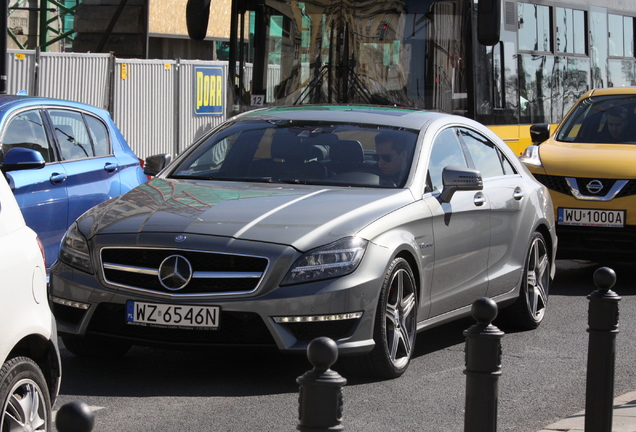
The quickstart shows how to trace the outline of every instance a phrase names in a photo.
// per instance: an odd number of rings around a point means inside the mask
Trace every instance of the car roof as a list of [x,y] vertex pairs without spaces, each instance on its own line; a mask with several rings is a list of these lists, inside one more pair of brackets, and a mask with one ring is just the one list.
[[420,129],[426,124],[436,119],[444,117],[461,118],[461,117],[438,112],[407,108],[357,105],[306,105],[294,107],[270,107],[246,112],[234,118],[236,121],[255,120],[266,120],[273,121],[277,120],[318,121],[330,121],[342,123],[356,123],[400,127],[414,129]]
[[636,87],[613,87],[611,88],[601,88],[593,89],[585,93],[581,98],[581,99],[589,97],[593,95],[595,96],[618,95],[623,95],[636,94]]
[[107,111],[98,107],[91,105],[73,101],[37,96],[0,94],[0,110],[3,111],[14,108],[18,108],[23,106],[46,105],[57,105],[76,108],[97,113],[104,115]]

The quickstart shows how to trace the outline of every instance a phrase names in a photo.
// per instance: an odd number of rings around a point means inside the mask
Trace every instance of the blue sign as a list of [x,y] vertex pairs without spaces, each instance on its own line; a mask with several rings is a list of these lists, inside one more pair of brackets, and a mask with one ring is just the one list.
[[224,109],[224,93],[223,88],[224,82],[222,66],[194,66],[195,80],[195,105],[194,114],[198,116],[207,115],[223,115]]

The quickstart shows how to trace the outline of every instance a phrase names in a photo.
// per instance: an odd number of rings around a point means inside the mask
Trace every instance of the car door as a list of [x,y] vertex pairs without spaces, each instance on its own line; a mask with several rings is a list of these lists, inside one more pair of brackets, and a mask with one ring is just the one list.
[[94,206],[111,198],[121,194],[121,185],[119,177],[120,167],[118,161],[112,153],[110,138],[106,125],[97,117],[85,112],[59,108],[48,108],[47,112],[60,150],[66,172],[68,177],[67,184],[69,200],[68,226],[84,212]]
[[37,233],[44,247],[48,268],[56,260],[59,247],[59,243],[68,226],[68,205],[67,176],[64,165],[58,161],[54,145],[47,137],[41,113],[37,108],[16,113],[6,121],[0,140],[3,155],[15,147],[29,148],[39,151],[42,155],[46,163],[42,169],[31,169],[7,172],[7,178],[28,226]]
[[467,128],[459,128],[459,135],[467,150],[475,168],[481,172],[484,186],[483,192],[490,205],[491,228],[490,233],[490,245],[488,262],[489,278],[488,296],[492,297],[509,291],[515,287],[521,276],[523,263],[514,257],[524,255],[514,252],[520,250],[526,251],[528,241],[527,230],[520,229],[524,212],[522,212],[524,201],[531,186],[525,182],[495,143],[477,132]]
[[487,267],[490,242],[490,206],[482,191],[459,191],[454,194],[449,202],[440,202],[439,195],[442,190],[442,172],[445,166],[469,167],[465,152],[460,142],[455,128],[447,128],[437,135],[434,141],[429,159],[427,187],[431,192],[424,195],[424,200],[433,214],[433,230],[435,255],[431,289],[431,317],[445,313],[471,304],[476,299],[486,294],[488,283]]

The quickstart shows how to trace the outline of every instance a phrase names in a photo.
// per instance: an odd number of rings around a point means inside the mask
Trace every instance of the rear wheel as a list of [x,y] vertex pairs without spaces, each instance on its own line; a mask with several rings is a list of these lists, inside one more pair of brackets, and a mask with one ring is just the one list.
[[550,257],[544,237],[541,233],[535,232],[532,237],[526,257],[520,290],[519,297],[511,306],[503,310],[503,317],[506,323],[517,328],[526,329],[534,329],[538,327],[544,318],[547,307],[550,281]]
[[62,340],[66,348],[73,354],[77,356],[84,357],[111,358],[120,357],[127,353],[131,347],[131,343],[110,340],[106,339],[96,339],[76,337],[67,337],[63,336]]
[[52,430],[51,402],[47,384],[44,375],[36,363],[28,357],[16,357],[5,362],[0,371],[0,403],[2,408],[0,420],[0,431],[38,431],[47,432]]
[[416,335],[417,300],[415,279],[412,271],[407,261],[402,258],[396,258],[392,263],[387,272],[381,290],[374,328],[374,335],[375,347],[371,352],[359,359],[362,371],[366,374],[382,378],[395,378],[401,376],[406,370],[410,362],[414,347]]

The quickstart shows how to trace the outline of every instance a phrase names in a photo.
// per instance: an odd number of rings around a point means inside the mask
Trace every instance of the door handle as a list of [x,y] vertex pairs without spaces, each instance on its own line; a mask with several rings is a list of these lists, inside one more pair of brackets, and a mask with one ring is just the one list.
[[524,195],[521,188],[520,187],[516,187],[513,193],[513,197],[515,200],[520,201],[524,196]]
[[474,197],[474,204],[477,206],[482,206],[486,201],[486,199],[483,193],[481,192],[477,192]]
[[53,173],[50,178],[50,182],[53,184],[59,184],[63,182],[67,179],[67,175],[63,173]]
[[107,162],[104,166],[104,170],[108,172],[113,172],[117,170],[119,166],[118,164]]

